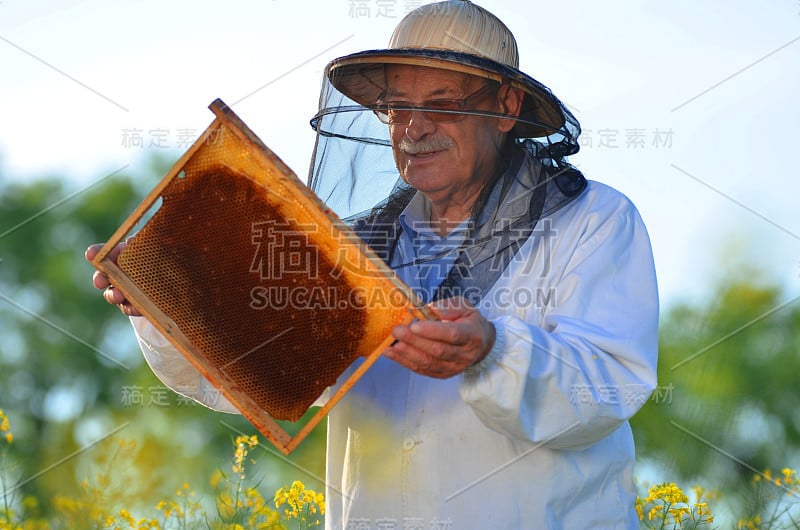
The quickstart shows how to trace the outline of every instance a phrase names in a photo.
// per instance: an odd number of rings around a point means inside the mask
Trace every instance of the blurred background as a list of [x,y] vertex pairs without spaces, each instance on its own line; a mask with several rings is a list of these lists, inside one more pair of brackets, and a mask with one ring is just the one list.
[[[100,447],[113,439],[136,440],[138,450],[129,468],[150,493],[170,492],[187,480],[202,491],[216,468],[229,466],[232,438],[256,430],[240,417],[211,412],[168,391],[145,366],[126,318],[105,304],[91,285],[92,268],[82,257],[87,244],[105,241],[213,119],[207,105],[219,96],[304,180],[315,137],[307,122],[316,110],[323,68],[330,59],[356,51],[383,47],[401,16],[424,2],[373,0],[187,2],[46,0],[0,1],[0,325],[0,407],[9,419],[15,442],[7,447],[6,492],[35,496],[46,513],[54,496],[79,490]],[[800,0],[774,0],[768,3],[677,0],[669,3],[572,1],[567,3],[484,0],[481,4],[503,19],[518,38],[522,69],[546,85],[567,104],[582,124],[581,151],[571,159],[589,178],[613,185],[634,200],[650,230],[659,278],[662,310],[659,387],[633,422],[638,451],[637,478],[641,484],[671,481],[721,490],[725,513],[736,514],[754,472],[800,466],[800,231],[798,169],[791,155],[800,137]],[[288,459],[264,446],[259,449],[260,475],[267,491],[297,478],[322,490],[324,424]]]

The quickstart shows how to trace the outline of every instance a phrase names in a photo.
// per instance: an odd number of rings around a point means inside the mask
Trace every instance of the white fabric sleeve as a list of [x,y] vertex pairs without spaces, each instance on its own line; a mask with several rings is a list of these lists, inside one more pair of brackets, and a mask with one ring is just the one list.
[[609,208],[583,216],[585,226],[557,234],[575,241],[560,245],[553,269],[561,272],[552,283],[555,303],[540,310],[530,310],[524,318],[509,314],[491,319],[496,328],[496,343],[487,358],[465,372],[459,384],[460,395],[486,426],[509,436],[554,448],[581,449],[593,444],[617,429],[643,405],[656,386],[658,315],[658,295],[651,247],[644,225],[632,204],[623,197]]
[[182,354],[144,317],[131,317],[130,320],[134,329],[138,343],[145,359],[151,369],[159,380],[174,391],[214,410],[231,413],[240,413],[237,409],[214,387],[188,359]]

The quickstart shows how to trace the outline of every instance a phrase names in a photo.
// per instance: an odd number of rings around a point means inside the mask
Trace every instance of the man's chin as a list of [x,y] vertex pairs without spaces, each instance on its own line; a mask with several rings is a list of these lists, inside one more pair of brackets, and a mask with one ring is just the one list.
[[417,171],[409,170],[403,176],[403,180],[412,187],[423,193],[433,193],[446,187],[445,180],[438,172],[422,171]]

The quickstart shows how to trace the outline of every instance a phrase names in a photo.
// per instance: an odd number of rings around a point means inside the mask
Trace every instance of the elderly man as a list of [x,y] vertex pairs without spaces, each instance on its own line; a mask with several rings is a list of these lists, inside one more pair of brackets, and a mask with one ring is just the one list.
[[[508,528],[637,528],[632,477],[634,446],[628,421],[655,387],[658,305],[652,255],[646,230],[634,206],[620,192],[586,179],[563,158],[578,151],[579,124],[547,88],[519,70],[516,43],[508,28],[489,12],[469,2],[460,0],[422,6],[399,23],[387,49],[366,51],[332,61],[327,68],[319,112],[312,122],[319,135],[309,178],[312,189],[337,211],[428,305],[438,318],[395,328],[396,341],[329,414],[327,444],[327,528]],[[143,318],[132,318],[144,353],[159,377],[178,390],[200,400],[208,384]],[[128,315],[136,312],[101,274],[96,274],[93,283]]]

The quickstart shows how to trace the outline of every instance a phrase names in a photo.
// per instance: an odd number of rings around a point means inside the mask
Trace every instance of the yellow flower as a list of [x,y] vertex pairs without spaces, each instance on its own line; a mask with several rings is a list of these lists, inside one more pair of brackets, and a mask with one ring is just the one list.
[[663,505],[656,505],[649,511],[648,516],[648,520],[652,521],[659,513],[663,511]]
[[674,483],[662,483],[664,484],[654,485],[649,489],[647,498],[645,498],[645,503],[658,501],[662,501],[669,504],[685,503],[688,502],[688,498],[678,486]]
[[25,511],[28,512],[38,511],[39,507],[39,500],[34,496],[30,495],[26,495],[22,500],[22,504]]
[[10,445],[13,441],[13,435],[10,431],[10,425],[7,414],[0,408],[0,434],[2,434],[5,441]]
[[641,499],[637,499],[635,506],[636,511],[639,519],[641,522],[644,518],[643,510],[643,506],[641,503]]
[[763,480],[796,493],[800,492],[800,482],[797,477],[797,471],[787,467],[781,470],[781,477],[773,477],[771,470],[767,469],[760,473],[756,473],[753,477],[753,481],[758,483]]
[[668,511],[670,516],[672,516],[675,524],[680,524],[683,518],[691,515],[691,511],[688,507],[684,506],[678,507],[670,507]]
[[258,439],[256,435],[249,436],[243,435],[239,435],[235,441],[235,445],[247,445],[251,448],[255,447],[258,443]]
[[220,482],[223,480],[224,476],[223,472],[218,469],[212,474],[210,481],[211,486],[214,490],[218,489]]
[[216,499],[217,508],[218,512],[222,518],[227,520],[232,518],[235,515],[236,509],[233,505],[233,500],[228,492],[222,492]]
[[122,520],[126,523],[131,527],[135,527],[136,521],[128,511],[122,508],[118,513],[118,518]]
[[258,439],[256,435],[249,436],[241,435],[236,438],[235,442],[234,463],[232,467],[233,472],[240,475],[244,473],[244,462],[248,452],[248,448],[252,448],[258,445]]
[[761,521],[760,516],[757,515],[752,518],[748,519],[739,519],[737,528],[739,529],[756,530],[760,529]]
[[674,483],[661,483],[648,488],[648,494],[645,498],[637,497],[634,504],[637,515],[642,524],[642,528],[669,528],[674,529],[685,528],[696,528],[702,524],[709,524],[714,520],[706,501],[717,494],[699,486],[692,486],[694,503],[690,505],[688,496]]
[[282,508],[285,517],[289,519],[295,518],[304,523],[313,525],[320,524],[315,519],[317,515],[324,515],[325,511],[324,495],[309,489],[305,489],[305,485],[300,481],[296,479],[289,488],[279,488],[276,492],[273,499],[276,508],[280,510]]

